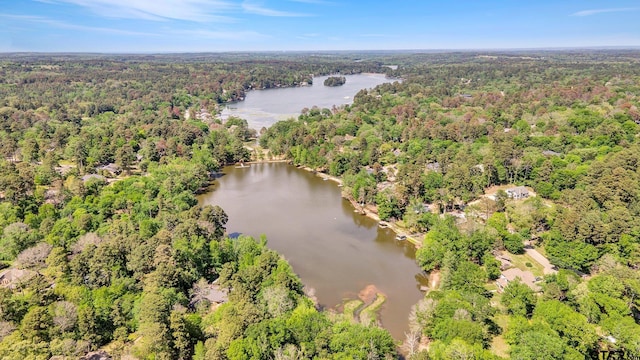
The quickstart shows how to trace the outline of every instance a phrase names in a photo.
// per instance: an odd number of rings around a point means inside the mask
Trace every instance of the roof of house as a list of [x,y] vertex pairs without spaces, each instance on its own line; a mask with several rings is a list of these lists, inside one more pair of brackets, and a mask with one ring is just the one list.
[[82,176],[82,178],[81,178],[83,182],[86,182],[93,179],[100,180],[105,180],[106,182],[106,178],[104,176],[96,174],[89,174]]
[[546,150],[542,152],[543,155],[548,156],[559,156],[563,154],[554,151],[548,150]]
[[536,283],[536,279],[532,272],[528,271],[524,271],[520,269],[516,268],[511,268],[502,272],[502,276],[509,282],[513,281],[517,278],[520,278],[521,281],[535,291],[540,291],[540,287]]
[[18,282],[29,279],[36,274],[34,271],[14,268],[10,268],[0,273],[0,287],[4,287],[15,288]]
[[427,170],[432,171],[438,172],[441,171],[441,167],[439,163],[437,162],[433,162],[431,163],[427,163],[425,166]]
[[220,285],[216,283],[212,283],[202,287],[201,291],[199,295],[194,297],[191,301],[191,305],[195,305],[201,301],[201,300],[206,299],[210,302],[219,304],[224,303],[228,300],[228,293],[227,289],[220,287]]
[[226,289],[223,289],[218,286],[212,286],[206,295],[206,298],[213,303],[222,303],[227,301],[228,297],[228,293]]
[[109,164],[101,166],[97,169],[104,170],[114,173],[119,173],[121,170],[121,168],[117,165],[114,163],[109,163]]
[[97,351],[91,352],[84,356],[79,359],[83,360],[110,360],[114,358],[110,355],[110,354],[103,350],[99,350]]
[[519,186],[511,188],[510,188],[506,190],[507,193],[515,195],[519,195],[528,194],[529,192],[527,188],[523,186]]

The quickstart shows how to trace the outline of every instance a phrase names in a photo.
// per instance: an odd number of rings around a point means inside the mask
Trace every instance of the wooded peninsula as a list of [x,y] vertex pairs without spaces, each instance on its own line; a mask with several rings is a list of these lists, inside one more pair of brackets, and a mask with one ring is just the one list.
[[[0,359],[70,359],[87,357],[153,359],[388,359],[404,356],[408,359],[588,359],[611,354],[638,358],[640,349],[640,50],[574,50],[552,51],[424,53],[412,52],[243,53],[148,55],[3,54],[0,63]],[[226,232],[227,214],[218,206],[199,206],[195,197],[225,165],[277,158],[341,179],[343,196],[418,240],[417,263],[439,280],[412,309],[406,339],[398,341],[376,324],[359,323],[346,313],[322,310],[305,294],[303,284],[285,259],[268,247],[267,238],[229,237]],[[322,110],[310,104],[299,117],[279,122],[266,129],[250,129],[246,120],[233,117],[223,121],[218,116],[224,104],[245,99],[247,91],[312,84],[314,75],[369,73],[383,73],[396,81],[358,92],[352,104]]]

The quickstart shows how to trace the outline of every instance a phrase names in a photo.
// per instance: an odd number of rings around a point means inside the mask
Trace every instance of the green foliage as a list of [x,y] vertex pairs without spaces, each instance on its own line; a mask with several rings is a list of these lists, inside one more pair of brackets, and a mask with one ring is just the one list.
[[388,191],[382,191],[377,194],[376,199],[376,203],[378,207],[378,214],[382,220],[389,220],[394,218],[397,219],[401,218],[402,211],[395,195]]
[[494,255],[489,254],[485,254],[483,258],[483,262],[487,276],[489,280],[495,280],[499,278],[501,274],[500,268],[502,263],[493,256]]
[[501,299],[501,303],[506,307],[509,314],[522,317],[529,317],[532,315],[536,300],[534,293],[528,286],[517,279],[516,281],[511,281],[504,289]]
[[395,343],[390,334],[382,329],[374,327],[369,327],[357,324],[353,324],[346,322],[339,322],[332,327],[333,335],[330,341],[329,347],[334,354],[334,359],[361,359],[380,358],[391,355],[395,353]]
[[12,260],[23,250],[33,245],[38,242],[39,238],[38,234],[29,228],[29,226],[23,223],[16,222],[8,225],[4,228],[1,238],[0,236],[0,260]]
[[534,319],[545,321],[565,342],[569,346],[585,356],[592,354],[595,350],[597,345],[598,337],[594,326],[588,323],[585,316],[576,312],[566,304],[556,300],[539,302],[534,312]]
[[325,79],[323,83],[325,87],[326,86],[332,87],[344,85],[346,82],[346,77],[342,76],[331,76],[326,79]]
[[489,300],[482,296],[475,293],[450,290],[448,291],[432,291],[414,308],[411,318],[424,334],[435,340],[441,341],[445,344],[450,344],[459,338],[471,345],[477,344],[483,347],[487,345],[492,324],[491,318],[493,313]]
[[488,350],[484,349],[480,344],[470,345],[465,339],[457,338],[448,343],[448,344],[440,341],[436,341],[430,344],[428,355],[428,359],[440,360],[459,359],[478,359],[487,360],[498,359],[498,357],[494,355]]
[[564,241],[554,239],[547,244],[546,249],[550,259],[553,263],[565,268],[574,269],[587,272],[590,267],[600,255],[598,249],[592,245],[580,242],[562,242]]

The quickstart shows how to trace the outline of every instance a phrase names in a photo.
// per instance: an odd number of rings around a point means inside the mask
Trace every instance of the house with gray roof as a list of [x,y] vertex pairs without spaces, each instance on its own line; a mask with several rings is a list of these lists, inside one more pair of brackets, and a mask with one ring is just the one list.
[[524,199],[529,197],[529,192],[527,188],[523,186],[520,186],[516,187],[510,188],[505,191],[509,197],[515,200],[517,200]]

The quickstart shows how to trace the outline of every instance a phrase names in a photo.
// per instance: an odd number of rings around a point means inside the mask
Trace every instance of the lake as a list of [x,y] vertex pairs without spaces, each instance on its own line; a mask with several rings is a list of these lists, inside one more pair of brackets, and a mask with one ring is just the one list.
[[313,77],[313,85],[309,86],[260,90],[253,90],[248,92],[244,101],[227,104],[219,116],[224,120],[230,116],[236,116],[247,120],[250,128],[259,130],[263,127],[268,127],[280,120],[285,120],[292,117],[297,118],[305,107],[310,108],[314,106],[321,108],[330,108],[346,104],[351,104],[355,95],[362,89],[369,89],[381,84],[398,80],[389,79],[383,74],[358,74],[354,75],[345,75],[346,82],[343,86],[329,87],[322,85],[327,76]]
[[408,317],[411,307],[424,296],[419,289],[421,284],[426,285],[427,280],[415,262],[415,248],[406,241],[397,241],[392,230],[379,228],[377,222],[365,216],[355,213],[351,204],[341,197],[341,189],[333,181],[326,181],[311,173],[283,163],[263,163],[244,168],[224,167],[223,176],[216,180],[208,192],[199,196],[200,204],[220,205],[228,215],[227,232],[245,234],[258,238],[262,233],[267,236],[268,246],[284,255],[305,285],[315,289],[319,303],[326,308],[334,308],[346,299],[356,299],[359,292],[369,285],[374,285],[388,297],[381,314],[382,325],[389,330],[396,339],[403,339],[408,327]]

